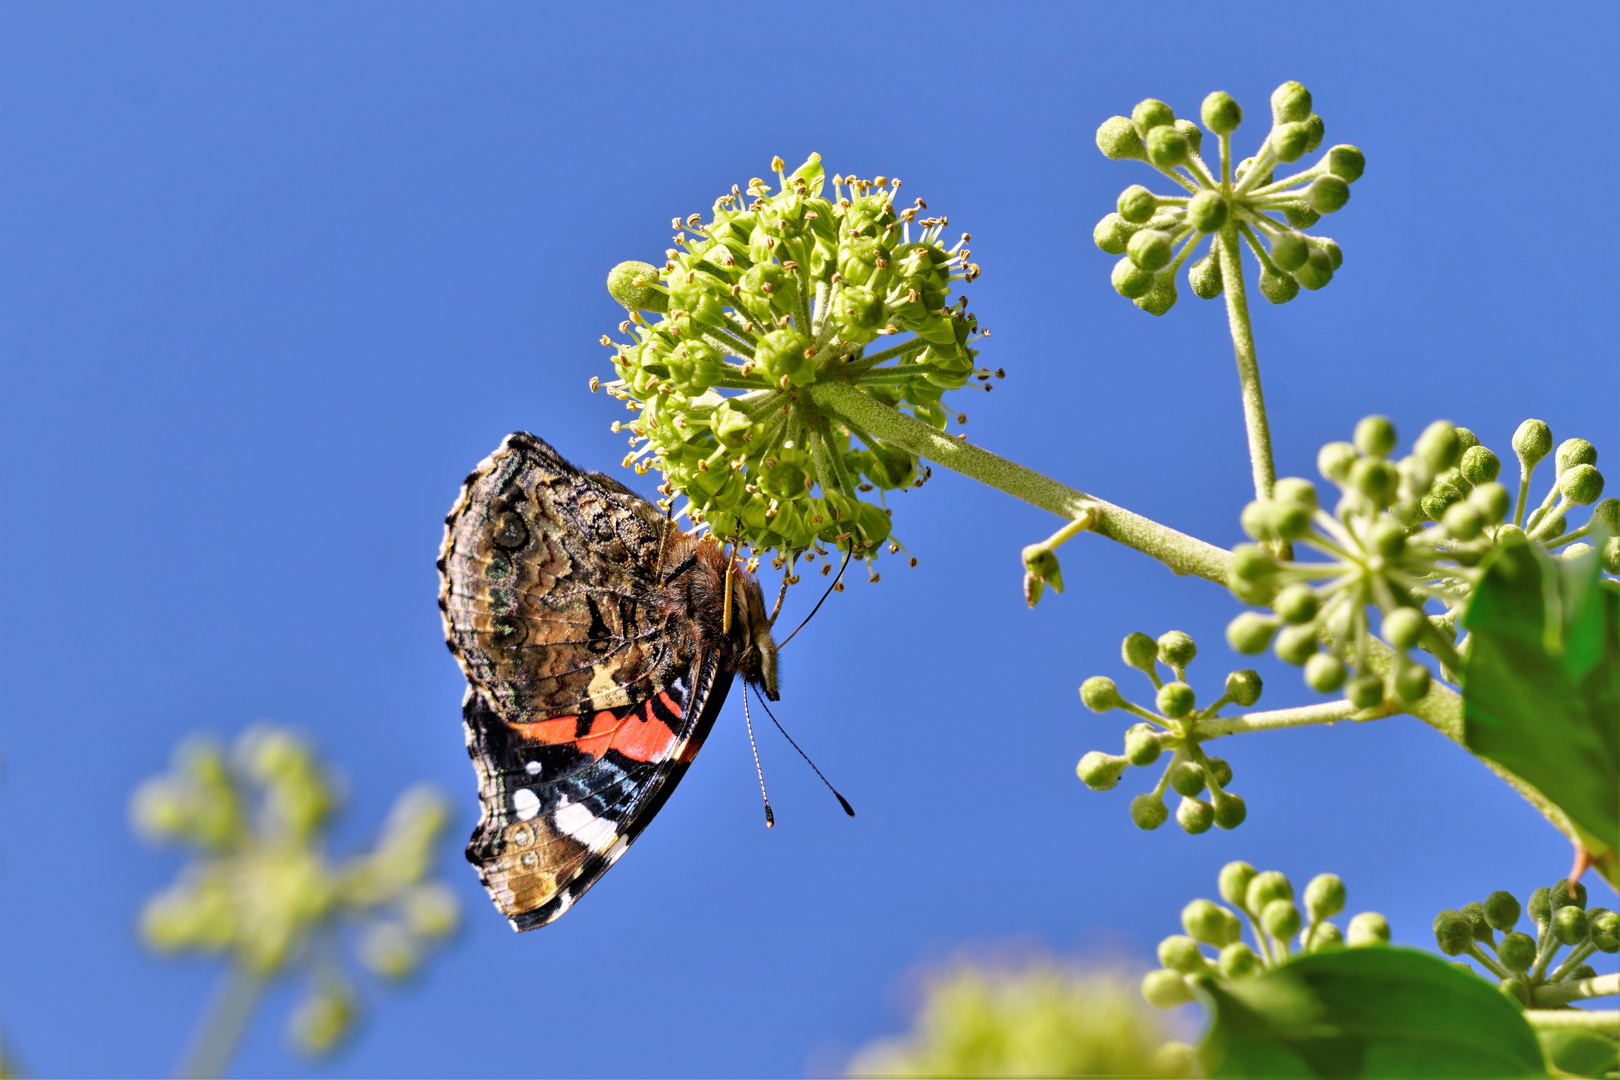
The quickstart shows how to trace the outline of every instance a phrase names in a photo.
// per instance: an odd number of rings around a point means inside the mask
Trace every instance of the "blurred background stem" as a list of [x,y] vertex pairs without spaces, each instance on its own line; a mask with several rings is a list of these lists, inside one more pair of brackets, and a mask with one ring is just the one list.
[[233,962],[226,969],[202,1024],[195,1033],[177,1075],[182,1080],[209,1080],[223,1075],[240,1042],[266,982],[264,977]]

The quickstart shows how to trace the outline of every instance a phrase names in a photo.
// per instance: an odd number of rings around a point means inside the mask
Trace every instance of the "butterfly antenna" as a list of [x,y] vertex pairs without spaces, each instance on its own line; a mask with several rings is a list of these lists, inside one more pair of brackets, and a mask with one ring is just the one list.
[[[807,763],[827,787],[835,796],[848,816],[855,817],[855,812],[850,804],[830,783],[811,759],[788,734],[771,712],[756,686],[753,686],[754,692],[773,723],[793,747]],[[746,713],[746,695],[745,697],[745,715]]]
[[837,586],[850,560],[853,549],[853,541],[846,552],[838,573],[826,591],[806,618],[792,633],[777,646],[778,650],[782,649],[814,616],[827,598]]
[[745,721],[756,768],[756,773],[760,785],[764,807],[767,828],[774,827],[774,814],[771,807],[766,789],[751,720],[746,692],[743,697],[745,709]]

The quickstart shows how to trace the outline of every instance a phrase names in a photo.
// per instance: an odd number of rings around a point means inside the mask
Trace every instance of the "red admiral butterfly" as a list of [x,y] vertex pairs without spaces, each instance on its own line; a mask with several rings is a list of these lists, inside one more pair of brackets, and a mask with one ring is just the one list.
[[462,708],[468,749],[478,775],[482,817],[465,850],[498,908],[519,932],[544,925],[561,916],[624,852],[667,800],[706,738],[737,674],[777,700],[777,651],[759,584],[716,545],[684,532],[649,503],[606,475],[578,470],[541,439],[522,432],[511,435],[468,476],[448,516],[440,557],[440,605],[448,644],[470,683]]

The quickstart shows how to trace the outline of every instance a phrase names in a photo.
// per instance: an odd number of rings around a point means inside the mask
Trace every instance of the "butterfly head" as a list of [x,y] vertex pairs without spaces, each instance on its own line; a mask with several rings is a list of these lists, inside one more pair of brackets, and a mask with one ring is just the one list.
[[771,701],[779,700],[777,669],[777,647],[771,633],[771,622],[760,586],[752,576],[739,573],[734,598],[734,616],[731,621],[730,634],[737,669],[747,681],[761,686]]

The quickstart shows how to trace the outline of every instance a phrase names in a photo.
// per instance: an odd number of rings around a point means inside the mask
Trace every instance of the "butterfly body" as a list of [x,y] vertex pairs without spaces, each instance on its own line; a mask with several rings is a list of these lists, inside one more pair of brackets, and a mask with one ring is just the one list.
[[448,516],[440,558],[440,602],[447,642],[469,682],[463,716],[483,813],[466,851],[497,906],[518,931],[544,925],[561,915],[619,858],[669,796],[705,739],[737,673],[777,698],[776,652],[760,586],[716,545],[687,533],[639,496],[607,476],[577,469],[534,435],[516,432],[470,474]]

